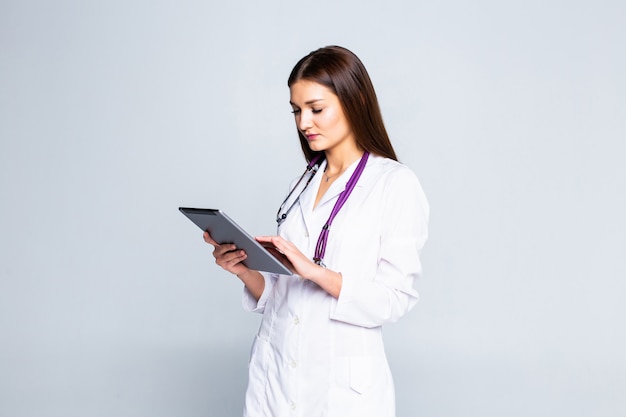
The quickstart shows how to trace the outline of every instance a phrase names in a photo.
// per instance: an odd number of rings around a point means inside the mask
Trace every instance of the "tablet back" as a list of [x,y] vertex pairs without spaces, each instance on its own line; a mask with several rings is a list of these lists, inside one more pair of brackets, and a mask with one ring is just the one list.
[[291,271],[286,267],[242,228],[222,211],[217,209],[211,209],[180,207],[179,210],[201,229],[208,232],[215,241],[221,244],[226,243],[234,243],[239,249],[243,249],[247,254],[247,258],[243,263],[249,268],[254,270],[277,273],[287,275],[293,275]]

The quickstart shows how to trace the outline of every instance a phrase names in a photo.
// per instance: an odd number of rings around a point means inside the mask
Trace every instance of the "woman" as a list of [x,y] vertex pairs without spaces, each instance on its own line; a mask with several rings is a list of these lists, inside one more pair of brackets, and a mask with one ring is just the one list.
[[381,325],[397,320],[414,306],[418,296],[412,285],[421,272],[419,253],[427,238],[428,204],[416,177],[408,168],[398,163],[384,126],[374,90],[363,64],[353,53],[341,47],[332,46],[316,50],[299,61],[289,76],[290,100],[304,155],[309,164],[304,175],[292,183],[291,190],[278,212],[278,236],[257,237],[258,242],[275,247],[293,271],[294,276],[260,273],[243,266],[247,254],[230,244],[219,245],[205,232],[205,241],[213,246],[217,264],[239,277],[244,283],[244,308],[264,315],[251,352],[244,416],[361,417],[395,416],[394,386],[382,343]]

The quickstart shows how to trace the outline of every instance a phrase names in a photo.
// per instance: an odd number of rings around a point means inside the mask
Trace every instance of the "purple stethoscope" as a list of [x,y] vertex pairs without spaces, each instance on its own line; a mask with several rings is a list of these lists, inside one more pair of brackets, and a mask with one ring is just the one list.
[[[333,208],[329,217],[323,227],[318,239],[315,252],[313,259],[316,264],[325,267],[323,260],[327,244],[330,227],[335,217],[347,200],[359,179],[366,165],[370,153],[365,151],[358,165],[348,181],[344,190],[339,196]],[[279,226],[285,221],[289,213],[298,202],[301,195],[308,186],[318,170],[324,158],[324,154],[319,154],[311,160],[307,166],[305,171],[295,185],[290,191],[278,210],[276,220]],[[307,174],[310,174],[303,188],[290,206],[283,212],[285,206],[294,192]]]

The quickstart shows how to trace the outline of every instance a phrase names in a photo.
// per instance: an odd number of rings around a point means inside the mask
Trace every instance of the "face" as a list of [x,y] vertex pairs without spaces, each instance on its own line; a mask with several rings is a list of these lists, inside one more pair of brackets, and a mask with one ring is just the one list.
[[337,96],[326,87],[318,83],[306,80],[299,80],[290,87],[290,103],[292,107],[295,120],[298,129],[307,138],[309,146],[313,151],[331,151],[347,147],[356,147],[356,142],[351,128]]

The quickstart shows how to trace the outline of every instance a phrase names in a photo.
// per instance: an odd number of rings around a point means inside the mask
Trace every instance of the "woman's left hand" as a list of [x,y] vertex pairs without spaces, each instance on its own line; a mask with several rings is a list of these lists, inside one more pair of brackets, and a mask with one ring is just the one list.
[[295,245],[279,236],[263,236],[255,238],[259,242],[279,259],[294,273],[305,279],[310,280],[318,285],[333,297],[338,298],[341,291],[343,279],[341,274],[316,264],[302,253]]
[[256,238],[257,241],[274,255],[294,273],[306,279],[311,279],[312,276],[320,266],[316,265],[313,261],[308,258],[292,243],[279,236],[261,236]]

